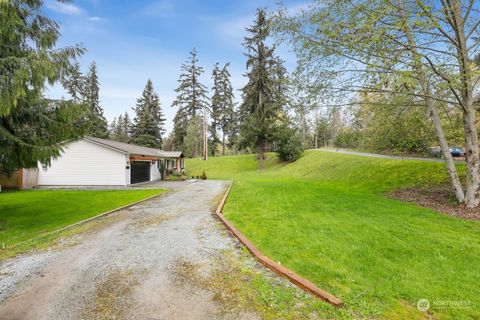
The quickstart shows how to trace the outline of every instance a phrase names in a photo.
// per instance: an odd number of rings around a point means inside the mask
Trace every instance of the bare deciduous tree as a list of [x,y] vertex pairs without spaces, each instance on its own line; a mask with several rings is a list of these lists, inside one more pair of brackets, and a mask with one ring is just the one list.
[[[475,61],[480,45],[479,35],[480,15],[475,0],[439,0],[376,0],[372,1],[328,0],[320,1],[312,1],[309,8],[297,15],[291,17],[285,9],[280,9],[277,15],[276,24],[277,33],[291,42],[303,63],[315,63],[319,71],[329,70],[337,76],[330,88],[331,93],[343,95],[371,92],[388,95],[406,95],[425,105],[426,111],[431,119],[443,154],[452,186],[458,201],[471,208],[480,204],[479,187],[480,182],[479,167],[479,150],[476,120],[475,94],[479,80],[479,66]],[[466,183],[464,188],[461,184],[440,119],[441,109],[446,106],[453,106],[462,110],[466,157]]]

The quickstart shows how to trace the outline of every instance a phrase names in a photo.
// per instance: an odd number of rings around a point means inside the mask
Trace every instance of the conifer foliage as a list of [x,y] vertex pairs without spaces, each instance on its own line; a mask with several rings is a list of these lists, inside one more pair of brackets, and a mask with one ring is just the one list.
[[100,105],[99,92],[99,83],[98,79],[96,63],[92,62],[89,69],[84,81],[83,93],[84,95],[84,102],[88,107],[89,111],[88,116],[88,122],[90,126],[90,135],[101,138],[108,138],[108,124],[104,116],[103,109]]
[[43,1],[39,0],[33,1],[17,0],[15,1],[0,1],[0,133],[0,172],[9,172],[21,168],[37,167],[39,161],[42,165],[48,165],[52,157],[58,156],[61,148],[61,142],[83,135],[83,128],[80,124],[79,118],[84,116],[83,109],[71,101],[48,100],[43,95],[46,85],[60,82],[61,75],[69,73],[74,67],[74,59],[83,53],[84,49],[80,46],[59,48],[55,45],[59,37],[59,27],[56,22],[42,14]]
[[61,81],[63,86],[72,99],[74,103],[82,105],[86,108],[85,115],[81,122],[87,127],[86,134],[101,138],[107,138],[109,133],[108,127],[108,123],[104,115],[104,111],[100,104],[100,100],[99,96],[100,88],[97,71],[96,63],[92,62],[86,75],[82,74],[79,63],[73,64],[72,68],[63,74]]
[[246,50],[247,61],[246,65],[247,71],[248,82],[242,90],[243,101],[240,107],[240,112],[241,126],[240,130],[242,146],[255,148],[258,150],[259,162],[259,169],[263,169],[264,155],[267,144],[275,139],[278,122],[282,117],[284,103],[281,80],[283,78],[284,70],[282,63],[274,54],[274,46],[269,46],[265,43],[269,35],[269,22],[263,9],[258,9],[254,25],[247,29],[249,35],[245,39],[244,45]]
[[84,86],[85,80],[81,72],[79,63],[75,62],[70,70],[67,71],[63,76],[61,80],[63,86],[72,99],[76,103],[81,103],[84,97]]
[[152,81],[149,79],[140,98],[138,98],[136,106],[133,110],[135,111],[135,116],[131,130],[130,142],[139,145],[149,147],[158,148],[162,148],[162,136],[165,131],[164,127],[165,123],[164,115],[161,108],[158,94],[154,90]]
[[110,129],[109,138],[116,141],[128,143],[130,139],[129,132],[132,125],[129,115],[126,111],[124,115],[119,115],[119,117],[114,119],[111,125]]
[[[211,116],[212,120],[211,125],[211,144],[213,156],[217,144],[221,142],[222,148],[222,155],[225,155],[226,137],[228,136],[229,141],[232,142],[235,138],[235,126],[237,125],[235,119],[235,107],[233,90],[230,79],[231,77],[230,73],[228,69],[230,63],[225,64],[221,70],[218,65],[220,64],[216,63],[212,72],[213,86],[213,94],[211,100]],[[220,130],[221,135],[221,139],[218,137],[217,130]]]
[[[182,72],[178,80],[178,88],[174,91],[178,94],[171,106],[178,108],[174,119],[174,145],[176,149],[180,149],[184,144],[184,140],[187,133],[187,127],[190,120],[198,116],[204,116],[204,112],[208,110],[209,104],[209,100],[207,94],[207,88],[199,80],[200,77],[204,72],[202,67],[198,65],[197,52],[195,48],[190,51],[190,58],[181,67]],[[195,155],[199,155],[201,150],[195,150]],[[201,135],[202,131],[197,134]]]

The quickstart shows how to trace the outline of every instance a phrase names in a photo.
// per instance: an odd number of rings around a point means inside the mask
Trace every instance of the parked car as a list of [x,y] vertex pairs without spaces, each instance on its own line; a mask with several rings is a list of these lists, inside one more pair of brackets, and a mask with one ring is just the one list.
[[454,157],[459,157],[464,156],[465,153],[463,149],[459,147],[451,147],[450,150],[451,155]]

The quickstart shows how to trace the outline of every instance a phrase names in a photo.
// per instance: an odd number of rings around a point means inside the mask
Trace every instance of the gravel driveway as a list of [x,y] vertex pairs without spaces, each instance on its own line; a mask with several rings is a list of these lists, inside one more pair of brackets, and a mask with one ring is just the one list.
[[200,181],[176,186],[174,191],[118,212],[107,218],[101,226],[67,240],[60,248],[20,257],[4,262],[0,266],[0,319],[258,319],[254,312],[226,310],[211,291],[192,284],[193,273],[187,272],[191,266],[203,266],[200,273],[209,273],[211,265],[222,255],[223,249],[235,251],[235,243],[211,214],[211,209],[218,201],[225,187],[225,181]]

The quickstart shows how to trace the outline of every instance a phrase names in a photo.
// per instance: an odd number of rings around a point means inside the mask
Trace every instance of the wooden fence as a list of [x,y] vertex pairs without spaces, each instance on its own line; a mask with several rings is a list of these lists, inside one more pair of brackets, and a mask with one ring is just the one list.
[[3,190],[30,189],[37,187],[38,171],[37,169],[21,169],[16,171],[9,175],[0,173],[0,185]]

